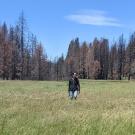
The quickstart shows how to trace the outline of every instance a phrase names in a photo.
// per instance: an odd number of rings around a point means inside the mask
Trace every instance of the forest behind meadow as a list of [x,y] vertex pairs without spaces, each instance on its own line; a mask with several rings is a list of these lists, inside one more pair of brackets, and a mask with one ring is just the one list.
[[9,79],[13,80],[17,79],[22,80],[64,80],[68,79],[73,72],[78,72],[79,78],[86,79],[101,79],[105,80],[110,79],[114,80],[115,79],[121,80],[122,79],[129,79],[134,78],[135,70],[135,33],[129,34],[129,39],[125,39],[123,34],[120,35],[117,40],[112,43],[107,39],[103,37],[99,38],[95,37],[92,42],[86,41],[80,42],[79,37],[76,37],[69,42],[69,46],[66,55],[61,54],[61,56],[57,56],[53,59],[49,59],[46,50],[45,46],[38,40],[35,33],[28,32],[27,22],[24,16],[24,13],[22,12],[19,17],[17,22],[14,26],[10,24],[9,28],[5,21],[0,26],[0,78],[6,80],[4,79]]

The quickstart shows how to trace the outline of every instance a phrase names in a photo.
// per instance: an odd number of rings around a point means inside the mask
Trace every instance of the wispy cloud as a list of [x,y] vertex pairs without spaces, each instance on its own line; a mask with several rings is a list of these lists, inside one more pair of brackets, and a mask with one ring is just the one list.
[[66,20],[67,19],[71,21],[73,21],[80,24],[94,25],[99,26],[111,26],[116,27],[120,27],[124,26],[119,22],[119,20],[113,17],[108,16],[106,12],[98,10],[84,10],[80,11],[75,14],[73,14],[66,16]]

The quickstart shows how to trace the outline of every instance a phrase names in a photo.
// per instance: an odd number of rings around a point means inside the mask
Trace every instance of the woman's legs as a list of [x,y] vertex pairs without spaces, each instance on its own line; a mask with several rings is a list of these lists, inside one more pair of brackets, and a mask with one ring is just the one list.
[[78,91],[77,90],[75,91],[69,91],[69,95],[71,100],[74,98],[77,99]]

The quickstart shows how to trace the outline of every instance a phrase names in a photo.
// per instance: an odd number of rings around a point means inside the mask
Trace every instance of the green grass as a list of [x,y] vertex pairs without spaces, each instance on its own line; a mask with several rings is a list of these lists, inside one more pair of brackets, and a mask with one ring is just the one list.
[[68,82],[42,81],[0,81],[0,135],[134,135],[135,133],[135,81],[101,81],[85,80],[81,80],[81,93],[76,101],[72,101],[68,99],[67,92]]

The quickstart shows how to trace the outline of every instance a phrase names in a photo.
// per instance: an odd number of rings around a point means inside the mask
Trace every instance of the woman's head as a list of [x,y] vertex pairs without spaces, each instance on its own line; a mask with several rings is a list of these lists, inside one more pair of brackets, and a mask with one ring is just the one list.
[[74,73],[72,75],[73,78],[77,77],[77,75],[78,74]]

